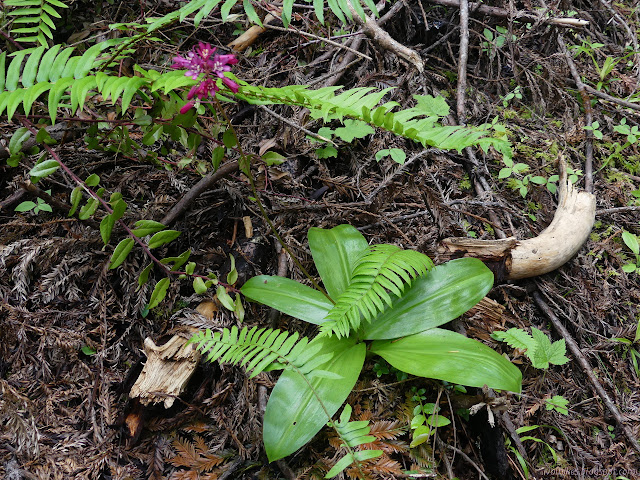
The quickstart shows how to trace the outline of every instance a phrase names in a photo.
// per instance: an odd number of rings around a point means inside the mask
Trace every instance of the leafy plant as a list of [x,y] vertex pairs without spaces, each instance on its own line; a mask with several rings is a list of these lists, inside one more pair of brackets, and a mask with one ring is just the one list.
[[521,93],[520,86],[516,86],[514,90],[510,92],[502,98],[503,107],[507,107],[511,100],[515,99],[520,100],[523,98]]
[[603,139],[603,134],[601,130],[599,129],[600,125],[598,121],[594,121],[591,125],[584,126],[583,129],[587,131],[591,131],[596,139],[601,140]]
[[622,238],[625,244],[631,251],[634,255],[636,261],[627,263],[622,266],[622,270],[627,273],[634,273],[640,271],[640,244],[637,236],[623,229]]
[[639,366],[640,360],[640,320],[637,321],[635,335],[633,341],[626,338],[613,338],[612,341],[624,345],[623,355],[627,355],[630,359],[635,373],[637,377],[640,377],[640,370]]
[[389,149],[383,149],[377,152],[375,156],[376,160],[379,161],[386,156],[390,156],[395,162],[400,164],[404,164],[406,159],[406,154],[403,149],[397,148],[391,148]]
[[[543,440],[529,435],[519,437],[522,442],[528,441],[532,441],[544,445],[550,453],[553,460],[553,465],[556,465],[558,462],[558,454],[553,447]],[[531,426],[526,426],[516,429],[516,433],[519,435],[531,431],[536,430],[542,427],[548,427],[558,431],[559,434],[562,435],[561,431],[555,427],[547,425],[533,425]]]
[[[534,184],[544,186],[552,193],[556,193],[557,189],[556,183],[559,179],[559,175],[552,175],[548,178],[539,175],[527,174],[519,178],[519,176],[527,172],[530,167],[524,163],[515,163],[509,156],[504,156],[503,161],[506,166],[501,169],[498,174],[498,179],[504,179],[509,178],[508,185],[511,189],[518,190],[523,199],[528,193],[530,184]],[[567,167],[568,178],[571,183],[575,183],[583,171],[577,170]]]
[[[249,355],[246,365],[254,374],[258,369],[279,368],[284,369],[268,401],[263,424],[263,439],[268,458],[272,461],[289,455],[309,441],[331,418],[346,399],[360,374],[367,351],[380,356],[394,367],[410,374],[478,387],[486,385],[503,390],[520,391],[521,373],[509,361],[481,343],[438,327],[460,315],[477,303],[492,286],[494,276],[479,260],[469,258],[456,260],[434,267],[426,256],[419,261],[415,261],[421,254],[412,251],[410,256],[395,247],[369,246],[363,236],[352,226],[342,225],[329,230],[313,228],[309,232],[309,244],[318,271],[326,289],[324,293],[287,278],[263,275],[249,279],[241,289],[243,295],[301,320],[320,326],[323,332],[304,347],[306,355],[300,365],[287,358],[288,352],[275,352],[271,340],[276,334],[263,335],[246,350],[232,346],[231,336],[203,332],[194,338],[200,349],[217,353],[219,349],[229,349],[224,359],[241,364],[243,355]],[[406,261],[419,263],[412,273]]]
[[383,450],[373,450],[369,449],[353,451],[353,448],[364,444],[370,444],[376,440],[375,436],[369,435],[370,429],[368,421],[349,421],[351,416],[352,408],[348,403],[344,408],[338,421],[332,421],[327,424],[336,430],[344,446],[349,452],[336,463],[325,476],[325,478],[332,478],[336,476],[354,463],[376,458],[383,454]]
[[574,45],[569,47],[569,49],[573,50],[576,57],[584,53],[591,59],[599,77],[599,80],[596,86],[596,90],[600,90],[605,83],[605,81],[619,63],[624,61],[635,52],[631,52],[624,56],[617,58],[607,55],[601,65],[597,62],[595,55],[595,51],[605,46],[602,43],[592,42],[588,40],[583,40],[582,45]]
[[[481,46],[484,52],[488,54],[493,59],[497,52],[499,50],[503,47],[508,37],[508,30],[501,26],[497,26],[495,35],[491,29],[487,28],[483,29],[483,35],[486,40],[481,42]],[[511,41],[515,42],[518,38],[514,35],[511,35]]]
[[413,409],[413,416],[410,423],[410,427],[412,431],[412,439],[410,447],[414,448],[424,443],[436,432],[437,428],[449,425],[452,422],[447,418],[439,414],[440,407],[433,403],[423,403],[426,398],[424,395],[426,389],[414,389],[414,394],[412,400],[419,403]]
[[[15,211],[20,212],[24,212],[33,211],[34,214],[38,214],[40,211],[51,212],[53,211],[50,205],[46,203],[43,199],[37,197],[36,201],[38,202],[28,201],[22,202],[16,206]],[[51,190],[47,190],[46,193],[51,194]]]
[[497,340],[505,342],[514,348],[522,350],[531,361],[534,367],[540,369],[548,369],[550,364],[562,365],[570,361],[565,355],[566,351],[566,347],[564,339],[559,340],[552,343],[547,335],[535,327],[531,327],[531,334],[519,328],[512,328],[506,331],[494,331],[491,336]]
[[545,404],[546,410],[554,410],[563,415],[568,415],[568,411],[567,406],[569,401],[560,395],[554,395],[554,396],[545,400]]

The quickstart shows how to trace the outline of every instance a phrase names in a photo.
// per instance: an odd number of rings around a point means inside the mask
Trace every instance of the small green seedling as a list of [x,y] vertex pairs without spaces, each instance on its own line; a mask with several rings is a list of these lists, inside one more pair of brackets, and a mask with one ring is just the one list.
[[635,262],[631,262],[626,264],[622,266],[622,270],[627,273],[634,273],[640,271],[640,245],[637,236],[625,230],[622,233],[622,238],[625,244],[633,253],[635,258]]
[[524,350],[527,357],[531,360],[532,366],[539,369],[548,369],[550,364],[561,365],[566,363],[570,360],[565,356],[566,350],[565,340],[561,339],[552,343],[547,335],[533,326],[530,334],[522,329],[516,328],[512,328],[506,331],[494,331],[491,336],[497,340],[505,342],[514,348]]
[[[15,209],[16,212],[24,212],[33,211],[34,214],[37,214],[42,211],[47,212],[52,212],[52,209],[50,205],[46,203],[43,199],[37,197],[37,203],[32,201],[26,201],[19,204]],[[51,190],[47,190],[46,193],[51,195]]]

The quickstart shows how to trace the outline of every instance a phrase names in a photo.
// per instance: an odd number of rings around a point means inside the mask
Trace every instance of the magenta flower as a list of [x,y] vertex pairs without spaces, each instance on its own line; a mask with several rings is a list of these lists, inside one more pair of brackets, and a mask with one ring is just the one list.
[[231,70],[231,66],[238,63],[237,58],[232,54],[221,55],[215,54],[216,48],[207,43],[199,42],[198,46],[194,47],[185,57],[175,57],[172,68],[181,69],[187,69],[185,76],[191,77],[195,80],[203,73],[204,77],[199,84],[191,89],[188,95],[189,102],[182,107],[180,112],[184,113],[189,110],[200,101],[209,96],[214,96],[219,89],[216,83],[215,77],[221,78],[223,84],[233,92],[237,93],[239,89],[239,85],[234,81],[223,74]]

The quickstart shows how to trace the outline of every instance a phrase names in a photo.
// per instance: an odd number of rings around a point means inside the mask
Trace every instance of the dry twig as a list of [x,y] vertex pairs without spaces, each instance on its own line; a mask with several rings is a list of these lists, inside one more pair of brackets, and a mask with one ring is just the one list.
[[569,332],[559,319],[543,299],[540,293],[537,290],[533,295],[535,302],[545,315],[551,322],[560,335],[564,338],[571,351],[591,383],[592,387],[601,398],[632,446],[635,451],[640,454],[640,445],[637,441],[636,436],[627,423],[616,406],[602,386],[593,372],[592,368],[579,347]]

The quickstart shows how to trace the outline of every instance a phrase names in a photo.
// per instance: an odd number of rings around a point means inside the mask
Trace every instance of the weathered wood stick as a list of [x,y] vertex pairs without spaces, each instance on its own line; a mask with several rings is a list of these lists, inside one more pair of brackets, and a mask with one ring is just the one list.
[[[589,22],[585,20],[564,17],[550,18],[541,18],[533,13],[524,11],[516,11],[513,16],[515,20],[527,22],[534,22],[541,21],[544,23],[570,28],[580,28],[588,26]],[[509,18],[510,12],[506,9],[484,5],[479,3],[469,2],[469,11],[502,18]],[[460,7],[460,0],[426,0],[431,3],[458,8]]]

